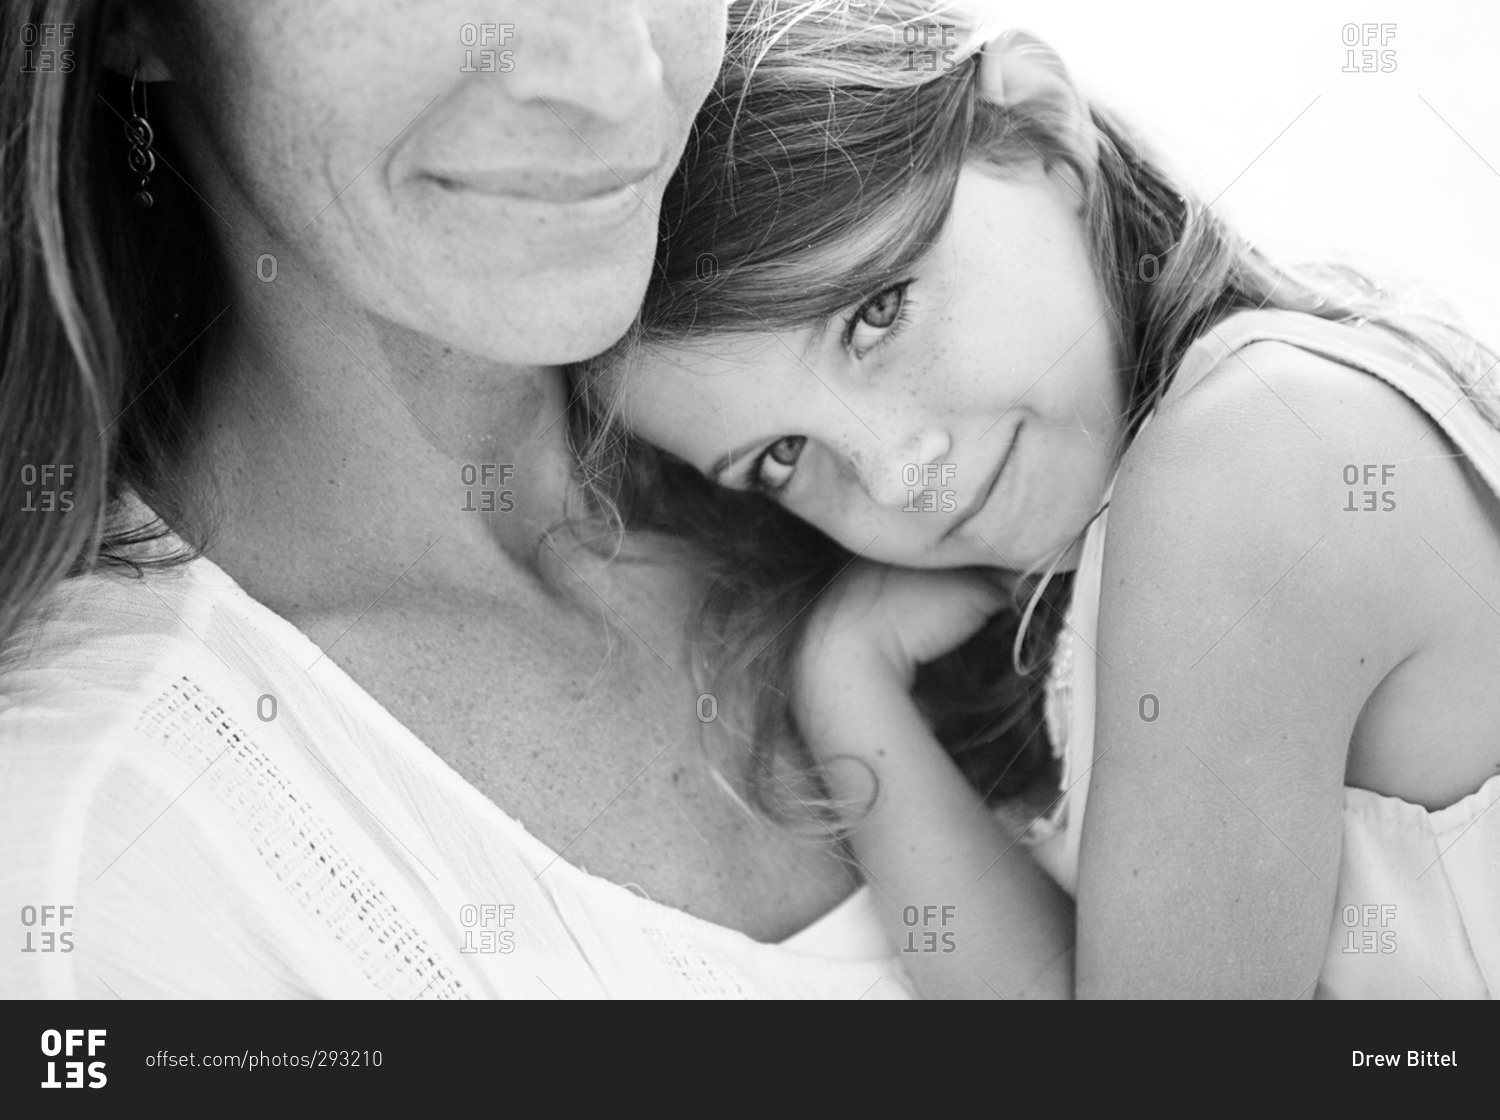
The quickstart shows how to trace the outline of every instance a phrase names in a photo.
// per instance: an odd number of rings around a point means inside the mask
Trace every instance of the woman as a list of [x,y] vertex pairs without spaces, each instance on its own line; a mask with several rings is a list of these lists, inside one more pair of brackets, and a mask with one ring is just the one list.
[[[66,933],[4,973],[9,996],[502,996],[904,993],[888,947],[846,899],[854,883],[830,835],[807,845],[733,812],[715,777],[739,757],[687,680],[679,622],[696,576],[687,557],[650,547],[615,565],[562,526],[573,477],[558,364],[603,349],[631,320],[649,269],[657,201],[722,54],[723,9],[694,0],[518,5],[192,1],[170,4],[37,0],[5,25],[4,120],[21,123],[2,152],[7,214],[3,311],[3,648],[0,671],[5,909],[68,907]],[[15,64],[22,52],[65,37],[70,56],[32,71]]]

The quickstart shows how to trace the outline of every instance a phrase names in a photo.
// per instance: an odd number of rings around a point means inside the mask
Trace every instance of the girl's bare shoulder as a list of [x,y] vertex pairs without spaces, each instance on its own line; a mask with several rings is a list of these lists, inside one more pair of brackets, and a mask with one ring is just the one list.
[[1500,606],[1500,506],[1432,419],[1404,394],[1372,375],[1282,342],[1260,342],[1232,354],[1148,423],[1124,458],[1112,500],[1106,562],[1105,604],[1122,584],[1195,587],[1251,605],[1278,579],[1276,594],[1299,601],[1294,617],[1309,627],[1336,625],[1345,631],[1365,625],[1385,648],[1384,656],[1400,660],[1482,604],[1461,580],[1443,578],[1448,568],[1468,573],[1485,600]]
[[1500,559],[1500,504],[1431,416],[1398,389],[1369,373],[1282,342],[1258,342],[1233,353],[1149,422],[1123,461],[1111,523],[1121,510],[1149,509],[1175,533],[1198,526],[1235,548],[1250,541],[1314,535],[1335,551],[1363,553],[1357,575],[1401,579],[1403,556],[1421,556],[1424,536],[1431,543],[1462,525],[1465,555],[1477,562]]
[[[1398,390],[1368,374],[1285,344],[1263,342],[1231,356],[1148,424],[1125,458],[1111,503],[1100,603],[1100,658],[1143,679],[1191,669],[1175,701],[1202,716],[1200,732],[1223,727],[1227,709],[1247,705],[1231,722],[1264,724],[1266,710],[1291,713],[1284,731],[1289,741],[1351,751],[1347,760],[1349,782],[1429,806],[1447,805],[1493,771],[1493,728],[1500,712],[1492,686],[1500,656],[1500,502],[1430,417]],[[1442,741],[1441,759],[1428,749],[1436,736]]]

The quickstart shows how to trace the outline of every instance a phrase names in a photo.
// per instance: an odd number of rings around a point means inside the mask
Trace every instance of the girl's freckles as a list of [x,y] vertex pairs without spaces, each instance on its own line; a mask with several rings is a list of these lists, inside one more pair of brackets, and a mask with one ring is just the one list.
[[946,351],[941,343],[924,350],[918,359],[903,361],[893,372],[895,376],[891,379],[903,389],[906,396],[915,399],[931,392],[934,372],[942,369],[946,360]]

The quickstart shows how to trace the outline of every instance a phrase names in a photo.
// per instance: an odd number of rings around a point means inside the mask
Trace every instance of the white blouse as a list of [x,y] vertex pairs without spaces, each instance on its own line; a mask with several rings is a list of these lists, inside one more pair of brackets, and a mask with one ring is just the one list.
[[214,563],[200,559],[139,577],[103,571],[64,581],[0,649],[0,902],[22,946],[0,973],[0,995],[7,998],[286,997],[450,999],[495,997],[908,998],[913,992],[866,887],[788,941],[770,945],[654,901],[566,862],[451,769],[294,627],[249,597]]

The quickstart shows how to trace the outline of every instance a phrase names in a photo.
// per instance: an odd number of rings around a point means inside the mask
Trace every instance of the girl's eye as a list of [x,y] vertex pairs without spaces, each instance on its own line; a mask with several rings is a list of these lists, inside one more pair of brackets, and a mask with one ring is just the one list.
[[785,487],[790,481],[806,440],[804,436],[791,436],[783,438],[768,446],[757,460],[752,473],[751,484],[757,488],[769,493],[776,493]]
[[860,358],[895,335],[904,319],[907,306],[907,291],[912,281],[907,280],[884,289],[859,306],[846,324],[844,341]]

